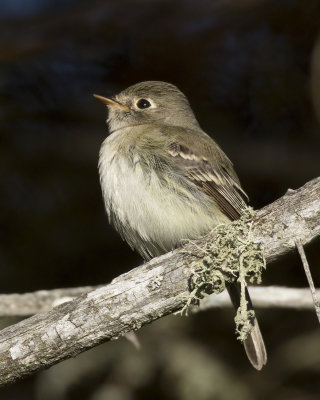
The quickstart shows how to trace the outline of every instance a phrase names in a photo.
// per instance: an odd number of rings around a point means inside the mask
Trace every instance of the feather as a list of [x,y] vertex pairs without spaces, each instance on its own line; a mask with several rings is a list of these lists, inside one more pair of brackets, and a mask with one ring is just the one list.
[[228,173],[226,169],[219,165],[215,165],[209,162],[207,158],[198,156],[190,149],[175,142],[169,145],[168,152],[170,155],[183,171],[185,177],[192,181],[197,187],[214,200],[222,212],[232,220],[238,219],[243,213],[247,206],[248,198],[237,181]]

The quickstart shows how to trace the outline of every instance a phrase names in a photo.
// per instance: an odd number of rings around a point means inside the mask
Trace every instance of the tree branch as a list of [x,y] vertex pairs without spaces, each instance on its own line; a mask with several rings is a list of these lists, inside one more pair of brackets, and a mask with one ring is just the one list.
[[305,272],[309,285],[313,300],[314,306],[319,323],[320,321],[320,306],[319,297],[316,292],[309,265],[306,256],[304,249],[300,241],[297,241],[296,244],[297,249],[300,255],[301,259]]
[[[48,311],[60,304],[73,300],[77,297],[101,287],[101,285],[97,286],[89,286],[73,288],[65,288],[49,290],[43,290],[30,293],[18,294],[6,294],[0,295],[0,318],[7,317],[25,317]],[[251,298],[256,308],[291,308],[304,310],[307,309],[313,309],[314,305],[312,299],[309,288],[293,288],[278,286],[271,286],[265,287],[261,286],[255,287],[250,286],[250,292]],[[202,300],[200,305],[191,309],[194,312],[211,308],[232,306],[229,296],[225,291],[218,295],[214,294],[206,297]],[[320,289],[315,292],[320,298]]]
[[[98,344],[111,339],[115,339],[152,321],[180,309],[189,297],[188,279],[192,271],[191,265],[195,260],[199,260],[194,252],[194,244],[188,245],[157,258],[114,279],[110,284],[83,295],[70,302],[64,303],[45,313],[38,314],[15,325],[6,328],[0,332],[0,384],[12,382],[21,377],[54,364],[64,359],[72,357]],[[253,218],[252,235],[254,240],[261,243],[266,260],[269,262],[294,249],[297,238],[304,245],[320,235],[320,178],[317,178],[295,191],[289,190],[285,196],[257,212]],[[206,242],[215,240],[215,234],[212,232],[195,243],[202,247]]]
[[60,304],[71,300],[83,294],[101,287],[101,286],[89,286],[73,288],[65,288],[49,290],[42,290],[31,293],[27,293],[19,294],[15,293],[11,294],[4,294],[0,295],[0,317],[24,317],[48,311]]
[[[314,306],[311,294],[309,288],[294,288],[274,286],[264,287],[256,286],[258,287],[250,287],[250,296],[254,304],[254,308],[291,308],[299,310],[305,310],[307,309],[312,310]],[[209,295],[202,300],[199,307],[194,307],[192,312],[196,312],[213,308],[231,306],[231,302],[228,293],[225,291],[217,295]],[[316,291],[319,296],[320,294],[320,289]]]

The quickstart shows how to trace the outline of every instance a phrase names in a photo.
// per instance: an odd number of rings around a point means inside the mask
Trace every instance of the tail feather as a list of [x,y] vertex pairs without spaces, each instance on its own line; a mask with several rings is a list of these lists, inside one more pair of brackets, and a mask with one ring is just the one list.
[[243,344],[248,358],[255,369],[261,370],[267,361],[267,355],[263,339],[256,317],[253,322],[252,330]]
[[[246,340],[243,342],[247,356],[253,367],[260,371],[267,361],[267,355],[262,335],[256,318],[254,318],[252,322],[252,328]],[[235,308],[238,309],[240,302],[240,284],[236,283],[228,286],[228,291],[232,302]],[[248,310],[253,309],[253,307],[248,290],[246,289],[246,299],[248,303]]]

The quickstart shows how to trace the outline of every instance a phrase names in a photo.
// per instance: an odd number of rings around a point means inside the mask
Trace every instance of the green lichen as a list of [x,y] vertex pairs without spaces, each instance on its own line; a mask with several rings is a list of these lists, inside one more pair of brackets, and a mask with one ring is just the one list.
[[[192,272],[189,278],[189,285],[190,295],[185,305],[181,311],[187,314],[190,304],[199,304],[199,301],[206,295],[214,293],[219,294],[226,288],[226,284],[238,281],[241,287],[241,295],[240,306],[237,311],[235,319],[236,327],[236,333],[239,340],[244,341],[247,337],[251,329],[254,312],[253,310],[248,310],[248,306],[245,295],[246,281],[261,284],[261,275],[266,266],[265,259],[261,251],[260,244],[253,241],[251,235],[252,218],[254,213],[252,209],[248,208],[244,216],[238,220],[226,225],[219,225],[214,229],[215,235],[215,239],[212,243],[207,243],[205,248],[200,248],[203,253],[203,257],[192,265]],[[195,246],[200,249],[194,242],[190,242]]]

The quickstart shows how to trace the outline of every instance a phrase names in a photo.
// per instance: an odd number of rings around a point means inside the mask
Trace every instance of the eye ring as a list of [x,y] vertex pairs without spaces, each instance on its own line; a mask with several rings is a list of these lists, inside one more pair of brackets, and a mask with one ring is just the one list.
[[141,98],[143,99],[139,99],[136,104],[139,109],[144,109],[149,108],[151,107],[151,103],[147,99]]

